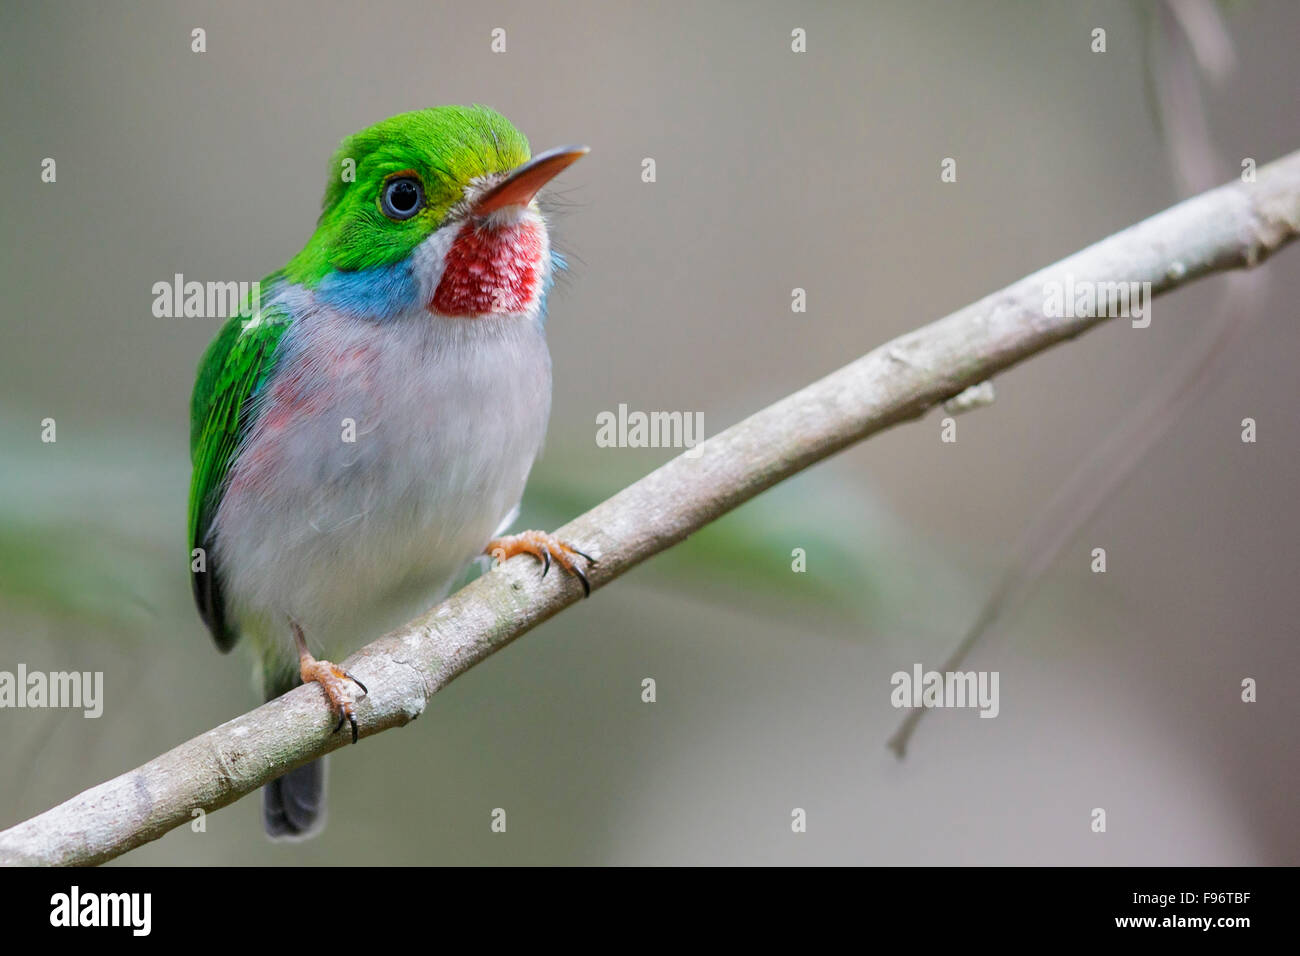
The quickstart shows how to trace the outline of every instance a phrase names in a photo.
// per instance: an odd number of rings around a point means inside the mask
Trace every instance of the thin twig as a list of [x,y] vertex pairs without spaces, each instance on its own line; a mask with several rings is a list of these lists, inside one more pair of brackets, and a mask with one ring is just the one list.
[[[1223,287],[1206,335],[1125,421],[1090,452],[1053,495],[1047,507],[1032,521],[1013,549],[1005,571],[966,634],[941,667],[942,672],[958,671],[976,644],[992,632],[995,625],[1020,606],[1065,547],[1210,383],[1253,312],[1267,274],[1233,275]],[[1233,62],[1232,42],[1213,4],[1206,0],[1166,0],[1156,8],[1157,28],[1151,33],[1151,55],[1147,58],[1156,110],[1173,173],[1184,195],[1206,190],[1223,176],[1223,165],[1214,149],[1199,87],[1198,66],[1220,79]],[[911,707],[886,745],[902,758],[927,709]]]
[[[959,671],[972,649],[1000,620],[1020,606],[1063,549],[1124,482],[1159,438],[1172,426],[1222,366],[1258,298],[1258,287],[1248,282],[1256,276],[1234,275],[1220,300],[1219,315],[1211,322],[1207,344],[1197,344],[1191,351],[1191,358],[1180,363],[1161,383],[1154,394],[1121,425],[1094,448],[1051,499],[1012,550],[1006,570],[964,637],[938,669],[942,673]],[[927,708],[910,707],[886,745],[902,758]]]

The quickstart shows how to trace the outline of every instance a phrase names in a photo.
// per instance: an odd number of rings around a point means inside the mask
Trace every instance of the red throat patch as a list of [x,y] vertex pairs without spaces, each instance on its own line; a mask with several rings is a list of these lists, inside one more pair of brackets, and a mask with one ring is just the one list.
[[476,226],[473,222],[467,222],[455,238],[446,256],[444,273],[430,305],[431,310],[443,315],[468,317],[499,313],[518,313],[530,310],[540,292],[544,241],[538,224],[526,221],[497,228]]

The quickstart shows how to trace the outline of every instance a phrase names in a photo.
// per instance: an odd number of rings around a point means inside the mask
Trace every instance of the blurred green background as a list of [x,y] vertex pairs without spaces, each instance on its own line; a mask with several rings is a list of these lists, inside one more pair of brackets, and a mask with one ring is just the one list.
[[[0,710],[0,827],[28,817],[254,705],[250,658],[217,654],[191,605],[184,535],[189,393],[196,364],[218,321],[153,318],[151,285],[178,272],[200,280],[255,280],[285,262],[311,234],[330,154],[342,136],[399,111],[442,103],[485,102],[509,116],[538,148],[585,141],[594,151],[560,183],[554,236],[573,266],[550,302],[556,393],[547,451],[534,473],[521,526],[555,526],[667,459],[669,451],[597,448],[595,415],[618,408],[701,411],[711,434],[895,335],[936,318],[1176,201],[1181,191],[1152,80],[1157,4],[977,3],[65,3],[8,2],[0,10],[4,304],[0,316],[0,669],[104,671],[107,705],[98,721],[67,711]],[[888,704],[891,672],[940,665],[994,585],[1012,543],[1088,450],[1128,420],[1157,377],[1196,346],[1220,293],[1215,279],[1157,301],[1149,330],[1116,323],[999,378],[996,405],[959,418],[957,444],[940,443],[938,416],[886,433],[779,487],[490,658],[435,697],[422,720],[332,758],[329,828],[313,843],[274,846],[261,835],[259,799],[250,798],[123,857],[120,863],[1049,863],[1184,864],[1297,863],[1298,594],[1297,250],[1268,264],[1255,319],[1227,366],[1060,557],[1026,606],[975,651],[966,666],[1001,672],[1001,716],[990,721],[968,711],[929,714],[902,763],[884,747],[902,715]],[[1203,88],[1206,125],[1226,171],[1300,148],[1300,7],[1260,1],[1227,9],[1236,68]],[[1242,677],[1260,680],[1259,703],[1239,702]],[[1109,573],[1089,573],[1090,550],[1107,548]],[[1258,444],[1238,440],[1245,416],[1259,420]],[[1107,808],[1108,833],[1089,831],[1091,808]],[[957,158],[958,182],[939,183],[942,158]],[[807,289],[808,312],[791,314],[791,288]],[[492,808],[508,810],[507,834],[489,831]],[[40,182],[42,158],[57,159],[57,183]],[[808,572],[791,573],[791,549],[806,548]],[[792,808],[807,810],[808,833],[791,833]],[[807,30],[807,53],[789,52],[793,28]],[[657,703],[640,702],[642,678],[657,680]],[[507,53],[489,51],[494,27],[507,30]],[[642,158],[656,159],[657,183],[641,182]],[[57,420],[57,443],[39,441],[45,417]],[[1107,29],[1107,53],[1089,51],[1097,26]],[[207,52],[190,52],[193,28],[206,29]]]

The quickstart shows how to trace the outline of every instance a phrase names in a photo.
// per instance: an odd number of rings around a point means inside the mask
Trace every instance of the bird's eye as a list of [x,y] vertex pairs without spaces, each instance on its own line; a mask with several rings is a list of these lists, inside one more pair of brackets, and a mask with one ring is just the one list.
[[409,219],[417,213],[423,204],[423,190],[420,181],[413,177],[404,177],[389,181],[384,187],[381,197],[381,209],[388,218],[399,221]]

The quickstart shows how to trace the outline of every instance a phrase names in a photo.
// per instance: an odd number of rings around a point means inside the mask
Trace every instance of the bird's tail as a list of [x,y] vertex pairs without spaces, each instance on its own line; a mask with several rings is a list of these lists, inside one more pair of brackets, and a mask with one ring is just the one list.
[[[310,838],[322,830],[325,822],[325,778],[326,758],[322,757],[314,762],[290,771],[263,787],[263,820],[265,832],[273,839],[298,840]],[[297,674],[267,676],[264,681],[266,700],[272,700],[296,686],[299,682]]]

